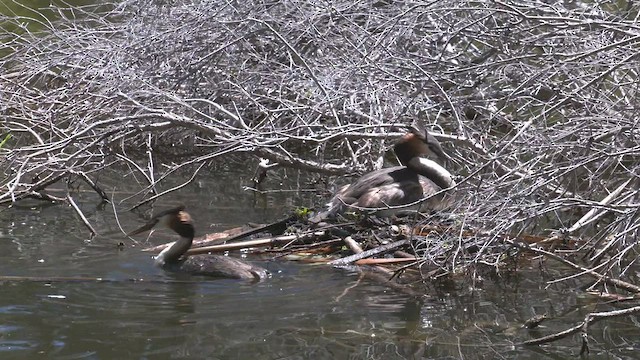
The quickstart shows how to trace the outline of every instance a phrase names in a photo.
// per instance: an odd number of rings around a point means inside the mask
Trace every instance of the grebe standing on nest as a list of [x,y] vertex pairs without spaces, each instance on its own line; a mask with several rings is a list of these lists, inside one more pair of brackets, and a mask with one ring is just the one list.
[[180,239],[163,250],[155,258],[155,265],[169,271],[180,272],[224,278],[261,280],[268,277],[268,271],[261,267],[250,264],[236,258],[218,255],[196,255],[190,256],[186,254],[192,244],[195,232],[191,216],[184,210],[185,206],[178,206],[155,215],[143,226],[127,234],[129,236],[135,235],[151,229],[160,221],[180,235]]
[[314,224],[352,208],[354,210],[371,210],[382,216],[388,216],[401,211],[410,210],[401,206],[427,199],[419,205],[421,209],[438,211],[446,209],[451,205],[452,197],[447,191],[441,191],[456,185],[450,172],[437,162],[428,158],[431,154],[441,161],[448,158],[435,138],[426,131],[421,131],[412,127],[394,146],[394,151],[399,161],[403,165],[378,170],[367,173],[351,184],[343,187],[337,191],[329,204],[329,209],[317,215],[310,220]]

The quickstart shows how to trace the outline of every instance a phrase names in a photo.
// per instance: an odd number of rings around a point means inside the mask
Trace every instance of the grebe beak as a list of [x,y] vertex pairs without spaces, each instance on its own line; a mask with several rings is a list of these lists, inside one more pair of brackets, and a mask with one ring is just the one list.
[[430,151],[438,157],[442,159],[450,160],[450,158],[443,150],[439,142],[434,136],[427,132],[426,134],[425,141]]
[[127,236],[133,236],[150,230],[159,222],[159,218],[152,218],[151,221],[139,228],[128,233],[127,232]]
[[404,139],[409,139],[413,136],[417,137],[420,140],[427,146],[428,152],[435,155],[438,158],[443,161],[449,161],[455,163],[454,159],[444,152],[439,141],[429,132],[424,129],[418,124],[414,124],[409,127],[407,135],[405,135]]
[[185,207],[184,205],[180,205],[176,207],[168,210],[166,210],[152,216],[150,220],[144,225],[139,228],[128,233],[127,236],[133,236],[152,229],[162,220],[166,223],[167,227],[177,232],[179,231],[176,228],[180,223],[185,222],[190,222],[190,216],[184,211]]

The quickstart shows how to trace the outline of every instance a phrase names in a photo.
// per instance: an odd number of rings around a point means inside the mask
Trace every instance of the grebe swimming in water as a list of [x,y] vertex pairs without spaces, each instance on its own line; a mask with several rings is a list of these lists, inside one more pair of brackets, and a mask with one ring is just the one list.
[[195,232],[191,217],[185,210],[185,206],[179,206],[153,216],[147,224],[127,234],[130,236],[138,234],[151,229],[160,221],[180,235],[180,239],[160,252],[155,258],[155,265],[169,271],[211,276],[223,278],[246,279],[252,279],[259,280],[268,277],[268,271],[261,267],[250,264],[236,258],[218,255],[197,255],[189,256],[185,254],[192,244]]
[[426,131],[421,131],[412,127],[394,146],[394,151],[399,161],[403,165],[378,170],[367,173],[354,182],[339,189],[329,204],[329,209],[313,217],[310,221],[316,223],[352,208],[354,210],[375,210],[379,215],[386,216],[409,209],[400,207],[427,198],[419,205],[422,210],[443,210],[449,207],[452,201],[452,196],[443,190],[456,185],[451,173],[437,162],[428,158],[431,154],[441,161],[448,158],[435,138]]

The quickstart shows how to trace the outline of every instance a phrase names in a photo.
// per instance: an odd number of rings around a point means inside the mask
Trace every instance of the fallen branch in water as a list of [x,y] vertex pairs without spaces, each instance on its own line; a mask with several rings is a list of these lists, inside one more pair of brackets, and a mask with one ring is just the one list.
[[88,185],[100,196],[101,200],[105,202],[109,202],[110,200],[105,191],[101,188],[91,179],[83,172],[79,171],[71,171],[69,172],[79,177],[84,180],[84,182]]
[[640,313],[640,306],[625,309],[609,311],[604,312],[590,313],[586,315],[583,322],[569,329],[553,334],[535,339],[529,340],[522,343],[519,345],[538,345],[558,340],[566,337],[581,331],[582,341],[582,348],[580,354],[582,355],[585,351],[588,352],[588,336],[587,331],[589,326],[594,323],[601,320],[615,317],[624,316]]
[[408,257],[406,258],[377,258],[361,259],[354,262],[357,265],[371,265],[388,264],[392,264],[410,262],[417,262],[421,260],[414,257]]
[[[368,256],[374,251],[380,248],[380,247],[370,250],[364,251],[357,242],[355,242],[351,236],[346,236],[343,240],[351,249],[355,254],[351,256],[334,261],[330,262],[330,265],[337,266],[344,266],[349,264],[353,261],[348,260],[354,257],[358,257],[358,259]],[[359,268],[359,271],[363,272],[364,271],[369,272],[373,271],[380,274],[387,276],[384,281],[389,283],[393,283],[395,281],[390,277],[393,275],[393,271],[380,266],[375,265],[370,267],[370,271],[365,268]],[[374,253],[379,253],[383,251],[374,252]]]
[[79,207],[78,207],[70,193],[69,191],[66,198],[68,202],[74,210],[79,216],[84,224],[89,230],[91,233],[91,237],[97,236],[97,232],[90,223]]
[[599,281],[602,281],[610,285],[621,288],[633,293],[640,293],[640,286],[635,285],[630,283],[601,274],[591,269],[585,268],[561,257],[553,253],[537,248],[524,246],[516,242],[507,239],[507,242],[522,250],[529,251],[550,258],[568,266],[585,274],[595,278]]
[[[425,295],[417,292],[408,286],[399,283],[391,277],[395,273],[383,267],[375,265],[371,266],[357,266],[349,265],[347,263],[341,266],[341,267],[357,271],[364,276],[381,284],[382,285],[387,286],[414,297],[425,297]],[[351,249],[357,255],[365,253],[357,243],[350,236],[346,236],[343,240]],[[346,294],[347,289],[342,295]],[[330,263],[335,266],[334,264]]]
[[353,255],[338,259],[330,262],[331,265],[337,266],[346,265],[357,261],[358,260],[373,256],[382,253],[389,251],[402,246],[410,244],[410,240],[400,240],[384,245],[382,245],[372,249],[364,251],[361,251]]
[[303,234],[287,235],[237,242],[226,244],[208,246],[197,248],[192,248],[187,251],[187,255],[192,255],[210,253],[220,252],[261,247],[288,244],[295,242],[303,242],[309,240],[315,240],[322,239],[327,235],[323,232],[310,232]]
[[55,276],[0,276],[0,282],[39,282],[44,283],[63,282],[67,283],[80,282],[116,283],[129,283],[138,282],[164,284],[178,283],[199,284],[206,282],[217,282],[217,279],[205,280],[201,278],[194,278],[194,280],[161,279],[155,278],[148,279],[138,278],[131,278],[119,279],[95,277],[77,277]]

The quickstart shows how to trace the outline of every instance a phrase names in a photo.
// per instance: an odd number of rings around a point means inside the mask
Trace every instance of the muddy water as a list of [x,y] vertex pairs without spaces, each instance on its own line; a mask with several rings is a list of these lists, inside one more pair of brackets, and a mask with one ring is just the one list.
[[[97,197],[82,185],[75,197],[100,236],[92,238],[68,206],[26,202],[0,210],[0,293],[0,359],[144,359],[181,358],[340,359],[353,358],[392,359],[415,358],[561,358],[578,353],[580,347],[577,336],[539,348],[513,347],[514,343],[553,332],[577,323],[589,311],[607,309],[564,288],[547,285],[536,268],[510,279],[486,279],[472,291],[464,283],[417,300],[350,272],[321,265],[310,265],[280,260],[249,258],[272,271],[274,277],[259,284],[166,273],[152,265],[151,255],[140,250],[144,247],[173,239],[169,231],[157,231],[148,239],[141,237],[138,244],[122,235],[111,206],[97,207]],[[292,191],[259,198],[241,188],[251,174],[229,171],[203,176],[186,188],[155,203],[156,210],[183,202],[189,205],[201,234],[251,222],[262,222],[276,219],[296,205],[311,205],[316,199],[309,193]],[[592,358],[634,358],[640,346],[640,331],[629,318],[599,323],[591,329]],[[136,187],[134,180],[114,175],[101,177],[101,183],[118,201],[130,195]],[[270,179],[272,186],[293,190],[306,187],[304,179],[280,172]],[[121,226],[129,230],[144,221],[139,215],[125,210],[133,201],[115,204]],[[518,328],[521,321],[543,312],[553,317],[541,330],[529,331]],[[569,287],[579,287],[581,283],[571,283]],[[124,250],[115,246],[123,241]]]

